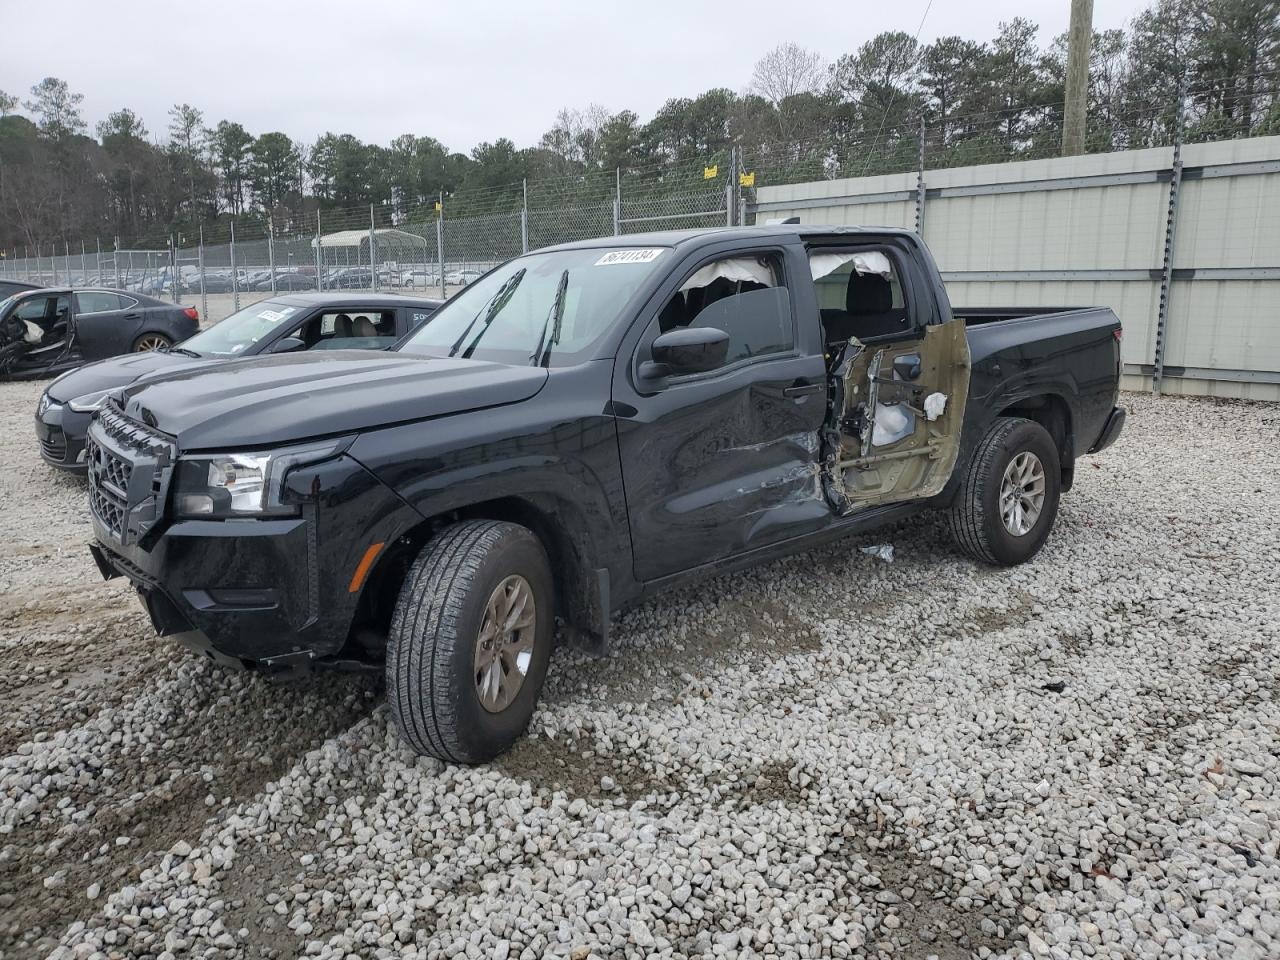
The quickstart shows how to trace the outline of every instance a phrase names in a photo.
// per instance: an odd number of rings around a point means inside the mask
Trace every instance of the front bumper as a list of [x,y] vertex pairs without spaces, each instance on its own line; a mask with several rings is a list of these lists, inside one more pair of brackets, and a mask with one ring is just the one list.
[[1127,415],[1126,409],[1122,407],[1114,407],[1109,416],[1097,440],[1088,452],[1093,453],[1099,453],[1113,444],[1123,430]]
[[[325,637],[318,593],[310,581],[315,564],[305,519],[175,522],[146,550],[113,542],[110,532],[95,518],[96,541],[89,547],[104,579],[125,576],[133,584],[158,636],[174,638],[228,665],[277,669],[306,664],[339,648],[346,633]],[[237,536],[222,528],[232,525],[245,528]]]
[[104,578],[126,576],[137,590],[158,635],[173,638],[227,665],[271,671],[310,669],[337,655],[344,648],[361,607],[362,591],[350,589],[354,569],[371,543],[390,543],[422,519],[354,460],[341,458],[292,471],[285,483],[312,494],[297,517],[218,520],[162,520],[137,542],[125,542],[92,511],[95,539],[89,548]]
[[35,419],[35,431],[42,459],[53,467],[70,472],[82,473],[86,471],[85,454],[87,430],[92,418],[92,413],[78,413],[63,404],[52,402],[42,410],[38,410]]

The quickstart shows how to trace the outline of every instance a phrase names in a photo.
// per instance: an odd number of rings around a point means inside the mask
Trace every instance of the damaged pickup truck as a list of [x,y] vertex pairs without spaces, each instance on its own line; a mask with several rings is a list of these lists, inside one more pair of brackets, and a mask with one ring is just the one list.
[[456,762],[481,762],[503,752],[527,726],[544,679],[559,619],[567,639],[600,652],[608,647],[610,614],[688,580],[775,557],[931,508],[946,510],[960,549],[985,563],[1018,564],[1035,555],[1048,537],[1078,456],[1112,444],[1125,421],[1118,399],[1120,324],[1110,309],[953,310],[923,241],[909,231],[781,225],[613,237],[550,248],[511,260],[460,292],[395,352],[286,353],[152,375],[110,396],[90,427],[88,461],[95,558],[105,577],[124,575],[136,585],[156,627],[224,663],[281,674],[319,668],[385,670],[391,711],[406,741],[420,752]]

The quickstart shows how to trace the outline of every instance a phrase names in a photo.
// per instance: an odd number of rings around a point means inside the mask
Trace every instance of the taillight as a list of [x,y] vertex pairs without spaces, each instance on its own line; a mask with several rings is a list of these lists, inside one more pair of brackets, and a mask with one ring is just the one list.
[[198,321],[199,319],[199,314],[197,309],[193,307],[186,307],[183,312],[190,319]]
[[1117,327],[1113,332],[1114,339],[1118,342],[1122,340],[1122,328]]

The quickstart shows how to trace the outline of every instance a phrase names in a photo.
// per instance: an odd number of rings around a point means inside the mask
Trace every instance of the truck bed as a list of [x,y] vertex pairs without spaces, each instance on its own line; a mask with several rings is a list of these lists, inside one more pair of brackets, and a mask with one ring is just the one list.
[[1053,314],[1092,310],[1099,308],[1056,306],[1027,307],[1017,306],[990,306],[965,308],[953,307],[953,317],[964,319],[967,327],[1016,319],[1025,319]]
[[987,428],[986,419],[1011,406],[1024,416],[1027,402],[1042,403],[1052,393],[1068,406],[1068,422],[1077,452],[1092,449],[1100,440],[1118,396],[1121,322],[1108,307],[999,307],[953,308],[953,316],[965,322],[973,373],[970,390],[969,436],[981,436]]

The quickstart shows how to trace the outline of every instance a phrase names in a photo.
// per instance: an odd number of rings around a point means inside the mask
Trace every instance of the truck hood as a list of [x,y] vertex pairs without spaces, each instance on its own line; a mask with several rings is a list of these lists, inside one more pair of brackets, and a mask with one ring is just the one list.
[[109,358],[83,365],[57,379],[48,389],[49,397],[56,402],[61,403],[102,390],[125,386],[142,376],[161,370],[171,370],[188,365],[211,362],[174,353],[152,351]]
[[154,374],[124,390],[125,414],[175,437],[182,451],[263,448],[324,436],[333,436],[523,401],[535,395],[547,380],[547,370],[534,367],[515,367],[489,362],[356,350],[248,358]]

